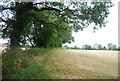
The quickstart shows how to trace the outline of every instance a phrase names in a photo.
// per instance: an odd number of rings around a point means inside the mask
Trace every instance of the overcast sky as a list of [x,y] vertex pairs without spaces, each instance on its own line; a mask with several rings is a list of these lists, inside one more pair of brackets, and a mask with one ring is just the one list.
[[[92,27],[88,27],[82,31],[76,32],[78,33],[73,33],[73,36],[75,40],[75,42],[71,44],[69,44],[69,46],[73,46],[77,45],[77,46],[81,47],[81,45],[88,44],[92,45],[94,44],[98,44],[105,45],[105,46],[109,43],[114,43],[112,44],[118,45],[118,0],[114,0],[113,2],[115,5],[108,10],[110,10],[110,14],[109,14],[107,19],[105,20],[110,21],[105,25],[107,26],[102,28],[98,30],[97,29],[95,33],[92,32]],[[0,39],[0,43],[5,43],[8,41],[6,40]]]
[[69,46],[75,46],[75,45],[79,47],[80,47],[85,44],[89,44],[91,45],[96,44],[100,44],[105,46],[109,43],[114,43],[112,44],[118,45],[118,0],[114,0],[113,2],[115,5],[108,10],[110,10],[110,14],[109,14],[107,19],[105,20],[110,21],[105,25],[107,26],[102,28],[98,30],[97,29],[95,33],[92,32],[92,27],[88,27],[82,31],[76,32],[78,33],[73,33],[73,34],[75,41],[75,42],[71,44],[66,44]]

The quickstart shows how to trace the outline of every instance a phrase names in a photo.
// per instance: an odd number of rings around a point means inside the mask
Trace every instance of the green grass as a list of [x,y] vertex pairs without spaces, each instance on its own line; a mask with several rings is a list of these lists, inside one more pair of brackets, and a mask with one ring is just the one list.
[[20,50],[10,51],[5,52],[7,53],[2,54],[2,60],[3,64],[2,68],[3,74],[3,79],[116,79],[117,77],[118,65],[117,64],[117,52],[112,52],[92,51],[72,50],[57,48],[48,48],[50,49],[42,48],[31,48],[25,51]]
[[41,76],[40,74],[39,78],[47,78],[47,77],[51,78],[53,77],[54,79],[53,75],[51,76],[47,75],[50,74],[50,71],[41,71],[42,65],[45,64],[45,61],[41,62],[35,60],[34,58],[35,56],[39,56],[43,55],[47,52],[53,49],[37,48],[33,48],[35,49],[31,49],[24,51],[19,50],[13,51],[8,51],[8,52],[3,54],[2,57],[3,67],[2,72],[3,70],[3,79],[32,79],[36,78],[40,70],[41,72],[40,71]]

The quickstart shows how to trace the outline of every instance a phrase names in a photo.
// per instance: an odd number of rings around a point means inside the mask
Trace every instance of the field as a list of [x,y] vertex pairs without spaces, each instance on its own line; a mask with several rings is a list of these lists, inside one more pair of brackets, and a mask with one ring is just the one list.
[[[4,65],[8,63],[10,64],[10,61],[11,60],[7,61],[8,59],[5,58],[12,58],[12,59],[11,59],[13,63],[11,63],[13,65],[9,65],[8,67],[12,67],[12,66],[17,68],[17,72],[13,72],[17,74],[14,74],[11,72],[13,71],[8,71],[12,73],[9,75],[8,75],[6,69],[9,70],[11,70],[7,68],[3,67],[3,70],[7,75],[3,75],[4,78],[10,78],[29,79],[27,78],[31,79],[35,78],[40,79],[117,79],[118,77],[118,52],[116,51],[106,51],[88,50],[76,50],[57,48],[52,49],[38,48],[33,48],[35,49],[30,49],[26,51],[13,52],[9,52],[9,53],[5,55],[4,53],[3,58],[3,63]],[[17,57],[13,60],[13,58],[12,57]],[[18,56],[19,54],[19,58]],[[5,68],[5,71],[4,69]]]

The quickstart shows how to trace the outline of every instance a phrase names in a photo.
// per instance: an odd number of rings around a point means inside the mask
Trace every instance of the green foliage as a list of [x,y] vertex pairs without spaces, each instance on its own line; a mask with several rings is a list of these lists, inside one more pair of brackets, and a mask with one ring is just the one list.
[[[63,23],[58,24],[58,27],[57,27],[54,25],[48,24],[38,23],[40,22],[36,23],[36,26],[39,24],[39,25],[38,27],[35,27],[33,35],[33,41],[35,45],[35,46],[40,47],[61,47],[63,43],[67,42],[71,42],[72,37],[71,36],[72,33],[70,32],[72,31],[71,28],[68,27],[68,24],[62,21],[61,22]],[[60,22],[61,18],[57,17],[55,18],[53,17],[55,17],[53,13],[49,11],[45,11],[47,12],[46,15],[50,15],[46,18],[48,18],[47,20],[51,19],[53,20],[51,20],[47,22],[53,21],[51,22],[56,24]],[[50,14],[47,14],[48,13]],[[42,16],[43,18],[43,15]],[[54,21],[53,19],[54,18]]]
[[[31,48],[33,49],[29,49],[25,51],[19,50],[10,50],[2,54],[2,74],[3,79],[35,79],[36,77],[39,78],[40,80],[40,78],[44,79],[45,78],[49,78],[54,77],[54,73],[53,75],[51,71],[41,71],[41,68],[43,68],[43,64],[45,64],[44,60],[43,62],[40,62],[35,59],[36,56],[40,56],[43,55],[49,51],[53,50],[54,49],[38,48]],[[38,74],[39,72],[43,74],[40,75],[42,76],[37,77],[40,74]],[[48,74],[52,74],[51,76]],[[41,75],[44,74],[46,75]]]
[[[43,47],[61,47],[62,45],[63,44],[67,42],[70,43],[74,40],[72,36],[72,31],[77,32],[80,30],[82,30],[90,24],[93,24],[93,30],[103,27],[106,23],[105,18],[107,18],[109,13],[109,8],[112,7],[112,3],[110,2],[69,2],[67,5],[62,2],[42,2],[39,6],[37,2],[14,2],[9,4],[11,5],[9,6],[2,5],[2,15],[4,14],[4,13],[7,15],[11,14],[12,16],[13,17],[8,16],[7,17],[2,16],[2,17],[2,21],[6,24],[3,25],[3,23],[0,28],[1,32],[2,30],[1,37],[4,38],[9,38],[10,40],[10,44],[11,46],[15,46],[24,45],[30,42],[32,46]],[[7,12],[8,10],[8,14],[4,12]]]
[[119,52],[120,47],[116,47],[118,46],[111,44],[113,43],[109,43],[109,44],[106,45],[108,46],[103,46],[100,44],[94,44],[93,46],[88,44],[82,45],[82,48],[81,48],[77,46],[72,47],[68,47],[66,44],[63,48],[68,49],[77,49],[82,50],[80,49],[85,50],[118,50]]
[[[93,47],[94,50],[101,50],[102,48],[102,45],[98,44],[94,44]],[[106,47],[103,48],[104,50],[105,48]]]
[[16,79],[25,79],[34,78],[34,77],[39,70],[40,68],[40,63],[39,63],[35,61],[33,61],[30,66],[21,72],[22,73],[13,77]]
[[107,44],[108,51],[109,50],[117,50],[117,46],[112,44],[113,43],[111,43]]
[[87,44],[86,44],[82,46],[82,49],[85,50],[92,50],[92,46]]

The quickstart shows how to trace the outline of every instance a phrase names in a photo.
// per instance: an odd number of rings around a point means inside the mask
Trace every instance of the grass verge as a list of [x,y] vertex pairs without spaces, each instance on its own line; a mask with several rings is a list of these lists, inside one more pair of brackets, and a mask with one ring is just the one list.
[[52,78],[57,78],[53,76],[55,75],[53,74],[52,74],[50,70],[46,70],[46,71],[40,69],[44,67],[42,66],[45,65],[47,58],[40,62],[40,61],[35,60],[35,57],[38,56],[42,56],[46,53],[48,53],[48,51],[53,50],[53,49],[37,48],[31,48],[33,49],[29,49],[25,51],[19,50],[12,51],[10,50],[5,53],[2,54],[2,63],[3,61],[2,66],[3,64],[2,69],[3,80],[4,79],[33,79],[37,78],[41,79]]

